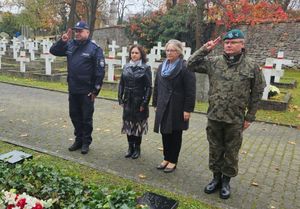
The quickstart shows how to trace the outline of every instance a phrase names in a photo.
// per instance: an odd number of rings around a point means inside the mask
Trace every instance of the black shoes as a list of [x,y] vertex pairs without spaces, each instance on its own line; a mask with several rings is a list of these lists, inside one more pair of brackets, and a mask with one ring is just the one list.
[[129,148],[128,146],[128,151],[126,155],[123,157],[128,158],[132,157],[132,156],[134,152],[134,143],[130,143],[128,144]]
[[132,159],[136,159],[140,156],[141,152],[140,145],[136,144],[135,143],[134,150],[134,151],[131,157]]
[[213,176],[213,178],[211,182],[205,187],[204,192],[208,194],[214,193],[216,190],[220,188],[222,183],[221,181],[222,179],[221,180],[222,174],[220,173],[214,173]]
[[79,142],[75,141],[68,149],[70,151],[75,151],[81,148],[82,146],[83,145]]
[[222,182],[222,186],[220,192],[220,198],[224,199],[228,199],[230,196],[230,186],[229,181],[230,183],[230,177],[223,175]]
[[87,144],[83,144],[81,148],[81,154],[87,154],[89,151],[89,145]]

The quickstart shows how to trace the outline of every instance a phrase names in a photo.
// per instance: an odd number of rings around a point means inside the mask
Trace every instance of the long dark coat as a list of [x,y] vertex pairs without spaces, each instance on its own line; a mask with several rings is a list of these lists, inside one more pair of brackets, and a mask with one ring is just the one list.
[[196,81],[194,72],[189,71],[186,66],[186,61],[181,59],[171,74],[167,77],[162,77],[161,75],[162,65],[160,65],[158,70],[156,74],[154,90],[153,97],[153,106],[156,107],[156,111],[154,128],[154,132],[160,133],[159,132],[167,134],[173,131],[183,130],[187,130],[189,122],[184,120],[183,113],[186,112],[192,112],[194,109],[195,103]]
[[[129,64],[126,64],[123,69],[123,70],[119,84],[118,92],[118,96],[119,104],[123,104],[123,120],[137,122],[147,119],[149,116],[149,104],[152,92],[152,82],[151,69],[149,65],[143,64],[140,66],[133,66]],[[140,107],[144,107],[144,111],[140,111]]]

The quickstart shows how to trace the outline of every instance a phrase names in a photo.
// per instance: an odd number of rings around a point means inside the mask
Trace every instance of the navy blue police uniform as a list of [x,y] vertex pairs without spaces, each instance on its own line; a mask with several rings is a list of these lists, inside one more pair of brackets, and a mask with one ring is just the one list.
[[60,40],[53,45],[50,50],[50,53],[56,56],[67,56],[68,74],[67,78],[69,94],[69,114],[74,127],[75,141],[80,147],[84,145],[89,146],[92,141],[93,122],[94,102],[91,97],[91,94],[98,95],[100,91],[105,73],[105,61],[103,53],[103,50],[89,39],[82,41],[73,40],[66,42]]

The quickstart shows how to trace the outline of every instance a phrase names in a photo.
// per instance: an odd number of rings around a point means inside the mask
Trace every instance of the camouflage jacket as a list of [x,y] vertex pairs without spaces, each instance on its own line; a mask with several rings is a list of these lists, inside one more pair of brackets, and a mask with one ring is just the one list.
[[244,53],[238,61],[229,65],[223,55],[210,58],[206,57],[210,52],[203,46],[190,57],[188,61],[188,69],[195,72],[204,73],[208,74],[209,80],[209,85],[208,100],[209,104],[208,113],[208,118],[212,120],[220,121],[228,123],[242,123],[246,120],[251,122],[255,120],[255,115],[258,108],[258,104],[264,90],[265,84],[264,77],[259,67],[252,58],[248,58]]

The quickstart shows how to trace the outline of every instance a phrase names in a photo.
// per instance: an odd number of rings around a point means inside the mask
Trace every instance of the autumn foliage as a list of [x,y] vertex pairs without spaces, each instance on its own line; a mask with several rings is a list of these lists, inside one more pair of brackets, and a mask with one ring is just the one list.
[[288,15],[284,12],[280,4],[276,3],[272,3],[265,1],[259,1],[258,3],[254,4],[246,0],[238,0],[228,1],[222,0],[220,4],[212,6],[208,9],[208,19],[215,22],[218,25],[224,24],[228,27],[233,25],[244,24],[248,24],[252,25],[265,22],[278,22],[283,21],[288,19]]

